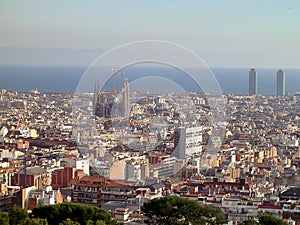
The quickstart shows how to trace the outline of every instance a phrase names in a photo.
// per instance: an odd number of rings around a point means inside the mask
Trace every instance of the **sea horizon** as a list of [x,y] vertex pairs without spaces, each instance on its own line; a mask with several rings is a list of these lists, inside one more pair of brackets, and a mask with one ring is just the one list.
[[[40,65],[0,65],[0,89],[5,89],[10,91],[25,92],[36,89],[44,93],[75,93],[80,80],[88,67],[84,66]],[[300,84],[300,68],[256,68],[258,75],[258,94],[265,95],[276,95],[276,72],[280,69],[284,69],[286,76],[286,95],[292,95],[300,91],[299,82]],[[215,76],[224,94],[248,95],[248,77],[250,68],[240,67],[211,67],[210,69]],[[168,67],[142,67],[138,67],[126,68],[125,75],[128,78],[129,82],[141,76],[157,76],[166,79],[171,78],[186,91],[197,91],[197,87],[189,81],[189,78],[176,68]],[[113,89],[113,85],[108,82],[105,89]],[[107,67],[108,75],[110,73]],[[145,84],[150,86],[150,83]],[[86,90],[91,92],[91,89]]]

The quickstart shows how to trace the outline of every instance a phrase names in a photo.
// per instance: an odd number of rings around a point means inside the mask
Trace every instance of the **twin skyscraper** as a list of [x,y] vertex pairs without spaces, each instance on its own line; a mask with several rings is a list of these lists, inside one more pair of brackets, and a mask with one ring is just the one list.
[[[279,96],[284,96],[285,94],[285,72],[281,69],[277,71],[276,86],[276,95]],[[254,69],[250,69],[249,74],[249,95],[256,95],[257,93],[257,71]]]

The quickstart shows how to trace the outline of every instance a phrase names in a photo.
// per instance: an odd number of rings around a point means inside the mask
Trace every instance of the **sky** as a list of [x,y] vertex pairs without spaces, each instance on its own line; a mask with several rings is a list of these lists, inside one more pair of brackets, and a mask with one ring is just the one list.
[[110,49],[129,42],[144,40],[160,40],[172,42],[188,48],[198,54],[210,67],[243,67],[290,68],[300,68],[300,2],[296,0],[254,0],[250,1],[236,0],[183,1],[177,0],[115,0],[91,1],[87,0],[37,1],[29,0],[25,1],[1,0],[0,5],[0,64],[5,65],[66,65],[85,66]]

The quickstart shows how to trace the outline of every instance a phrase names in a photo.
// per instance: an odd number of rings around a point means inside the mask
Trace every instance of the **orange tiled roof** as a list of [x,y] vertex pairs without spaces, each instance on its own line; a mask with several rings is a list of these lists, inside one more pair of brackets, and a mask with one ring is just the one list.
[[104,185],[102,186],[109,187],[132,187],[132,185],[124,183],[112,181],[106,181]]
[[104,177],[92,176],[85,176],[81,178],[80,181],[81,183],[81,181],[90,182],[105,182],[105,178]]

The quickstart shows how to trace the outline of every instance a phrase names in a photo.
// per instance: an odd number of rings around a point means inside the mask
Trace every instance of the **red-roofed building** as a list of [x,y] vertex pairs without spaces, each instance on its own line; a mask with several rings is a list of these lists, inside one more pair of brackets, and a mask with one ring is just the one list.
[[87,204],[101,207],[101,189],[104,184],[106,180],[104,177],[90,176],[83,176],[79,181],[75,183],[74,188],[72,194],[72,202],[79,203]]
[[106,181],[101,190],[101,196],[102,204],[111,201],[119,201],[124,202],[126,203],[128,198],[136,196],[135,195],[134,189],[135,187],[134,186],[128,183],[124,183],[112,181]]
[[134,187],[131,183],[119,182],[109,180],[103,177],[93,176],[85,176],[76,181],[75,179],[74,188],[72,194],[72,202],[79,203],[87,204],[101,207],[104,204],[111,201],[117,201],[126,203],[128,198],[135,196]]
[[215,177],[214,181],[207,181],[203,183],[203,191],[202,189],[201,193],[229,193],[232,195],[240,195],[242,191],[249,190],[249,185],[250,184],[246,183],[245,179],[240,179],[240,181],[238,182],[230,182],[218,181],[217,177],[216,179]]

